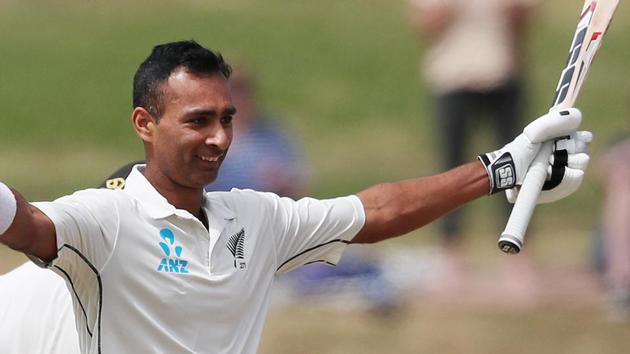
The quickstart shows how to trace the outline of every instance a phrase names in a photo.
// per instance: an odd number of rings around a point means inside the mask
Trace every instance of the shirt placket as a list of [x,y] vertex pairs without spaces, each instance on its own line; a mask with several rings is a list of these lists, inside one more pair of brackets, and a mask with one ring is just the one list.
[[210,275],[212,275],[212,256],[214,249],[218,242],[226,226],[232,219],[229,219],[213,217],[207,212],[208,222],[209,226],[207,231],[209,236],[208,244],[207,257],[208,261],[207,265],[207,269]]

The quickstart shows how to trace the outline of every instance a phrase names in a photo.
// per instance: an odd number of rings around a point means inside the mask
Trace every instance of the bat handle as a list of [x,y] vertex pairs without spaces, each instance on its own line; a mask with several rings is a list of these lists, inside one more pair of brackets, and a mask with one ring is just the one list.
[[519,253],[523,245],[526,231],[536,205],[537,200],[547,176],[547,171],[548,161],[552,151],[553,142],[547,142],[542,145],[540,150],[527,172],[511,213],[505,228],[498,241],[498,246],[504,253],[511,254],[515,254]]

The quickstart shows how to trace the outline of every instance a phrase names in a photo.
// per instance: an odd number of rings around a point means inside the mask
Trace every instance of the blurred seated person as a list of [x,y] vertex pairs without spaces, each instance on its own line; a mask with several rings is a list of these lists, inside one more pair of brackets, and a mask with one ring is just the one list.
[[304,162],[304,157],[293,140],[281,129],[273,117],[262,110],[258,104],[256,84],[252,75],[243,66],[237,66],[230,80],[232,89],[232,98],[237,111],[233,119],[234,140],[226,157],[221,166],[218,178],[206,187],[206,191],[228,191],[232,188],[249,189],[275,193],[279,195],[296,198],[305,194],[307,183],[307,170]]

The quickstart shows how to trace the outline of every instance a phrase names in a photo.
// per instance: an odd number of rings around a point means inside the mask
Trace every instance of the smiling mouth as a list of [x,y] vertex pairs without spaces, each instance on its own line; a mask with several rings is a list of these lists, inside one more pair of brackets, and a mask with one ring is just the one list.
[[214,156],[205,156],[197,155],[197,159],[198,158],[203,161],[210,162],[217,162],[221,159],[222,155]]

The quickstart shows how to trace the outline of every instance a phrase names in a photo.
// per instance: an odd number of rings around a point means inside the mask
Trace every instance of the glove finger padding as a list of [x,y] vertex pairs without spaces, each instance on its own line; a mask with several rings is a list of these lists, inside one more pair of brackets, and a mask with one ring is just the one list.
[[[588,145],[592,140],[592,134],[589,132],[577,132],[568,137],[557,141],[553,147],[563,147],[567,149],[555,150],[549,160],[550,164],[547,171],[547,180],[539,197],[536,203],[550,203],[564,198],[575,192],[581,184],[590,159],[587,153]],[[506,197],[510,203],[515,203],[521,186],[506,190]]]
[[545,191],[553,189],[560,185],[563,180],[569,157],[576,153],[585,153],[588,149],[588,145],[592,140],[592,133],[585,131],[578,132],[575,132],[565,138],[556,140],[553,145],[553,153],[550,158],[551,165],[548,174],[547,179],[543,186],[542,190]]
[[[590,156],[585,153],[576,153],[578,154],[568,155],[567,159],[567,163],[565,167],[582,170],[585,171],[588,164],[590,160]],[[552,167],[555,159],[553,154],[550,158],[550,165],[547,170],[548,176],[550,176],[552,172]]]
[[582,170],[577,169],[573,169],[566,167],[563,181],[554,189],[541,192],[541,193],[536,203],[548,203],[556,201],[564,198],[575,192],[580,186],[583,180],[585,172]]
[[593,137],[591,132],[587,131],[577,131],[566,137],[561,139],[556,140],[554,143],[554,151],[559,150],[566,150],[570,154],[579,153],[588,151],[588,146],[592,141]]
[[545,115],[535,120],[525,127],[523,133],[532,143],[539,143],[570,134],[578,128],[582,120],[582,114],[577,108],[569,108],[568,109],[556,110],[552,111]]

